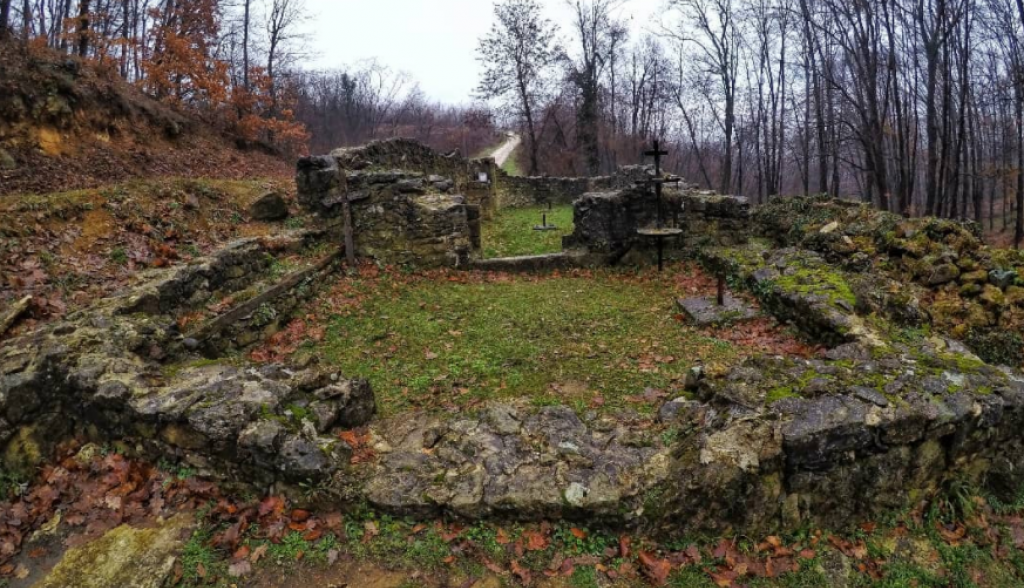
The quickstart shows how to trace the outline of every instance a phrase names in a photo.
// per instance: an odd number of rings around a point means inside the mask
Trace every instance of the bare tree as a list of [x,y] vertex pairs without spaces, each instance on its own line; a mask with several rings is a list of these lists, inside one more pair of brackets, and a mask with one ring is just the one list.
[[281,65],[287,65],[294,56],[294,44],[302,39],[299,27],[307,18],[306,8],[303,0],[271,0],[271,5],[266,21],[267,49],[267,75],[270,81],[270,92],[272,105],[271,112],[276,114],[277,108],[279,83],[277,78]]
[[9,36],[10,29],[9,25],[11,12],[11,4],[12,0],[0,0],[0,40]]
[[478,59],[485,68],[477,93],[484,99],[504,98],[508,100],[525,126],[530,154],[530,175],[536,175],[539,169],[538,154],[538,127],[536,116],[545,71],[553,62],[557,54],[554,42],[557,29],[549,20],[542,17],[540,5],[534,0],[508,0],[495,6],[496,23],[489,34],[480,40]]
[[[733,148],[736,116],[736,102],[741,43],[741,37],[736,23],[732,0],[669,0],[669,6],[680,15],[679,28],[670,34],[680,45],[697,47],[696,60],[703,68],[717,79],[722,106],[718,121],[724,136],[723,157],[719,190],[723,193],[731,192],[732,186]],[[706,97],[710,104],[717,104],[717,97],[708,93]]]
[[599,131],[601,115],[601,80],[609,63],[614,44],[622,38],[624,28],[614,18],[615,11],[622,5],[624,0],[567,0],[574,13],[574,30],[577,35],[579,53],[573,58],[565,58],[569,68],[569,78],[577,90],[580,104],[577,108],[577,139],[584,158],[584,166],[589,175],[598,175],[601,170]]
[[91,18],[90,11],[90,0],[80,0],[79,6],[78,29],[77,33],[78,39],[78,43],[77,52],[80,57],[87,57],[89,48]]
[[250,47],[251,43],[250,38],[251,34],[252,12],[252,0],[242,0],[242,9],[243,13],[242,22],[242,66],[243,84],[246,89],[251,89],[250,76]]

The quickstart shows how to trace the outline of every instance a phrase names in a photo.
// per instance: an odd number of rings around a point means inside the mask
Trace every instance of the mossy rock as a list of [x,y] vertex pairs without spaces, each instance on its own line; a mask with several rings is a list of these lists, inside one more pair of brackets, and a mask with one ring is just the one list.
[[985,286],[979,298],[980,301],[986,305],[993,308],[1002,308],[1006,303],[1006,298],[1002,291],[996,286],[990,284]]
[[1005,294],[1006,303],[1009,305],[1018,306],[1024,306],[1024,288],[1017,286],[1010,286],[1007,290]]
[[988,272],[981,270],[965,273],[961,276],[960,280],[962,283],[973,284],[982,284],[988,282]]
[[30,475],[49,458],[54,448],[54,436],[49,434],[42,425],[34,425],[20,428],[8,443],[0,459],[4,468],[25,476]]
[[0,171],[8,171],[15,170],[18,166],[17,162],[12,155],[5,150],[0,148]]
[[33,588],[64,588],[72,586],[79,588],[161,588],[171,573],[187,538],[187,531],[192,524],[193,518],[188,515],[180,515],[154,528],[140,529],[125,525],[111,530],[100,538],[87,544],[68,550],[61,560],[47,576],[36,584]]

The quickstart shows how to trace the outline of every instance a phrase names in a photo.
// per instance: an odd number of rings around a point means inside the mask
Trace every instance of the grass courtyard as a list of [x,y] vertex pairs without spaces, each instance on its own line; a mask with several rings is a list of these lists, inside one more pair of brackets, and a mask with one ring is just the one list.
[[[516,209],[508,208],[497,211],[494,218],[482,225],[482,241],[484,258],[491,258],[554,253],[562,251],[562,237],[573,232],[574,213],[572,205],[561,205],[548,211],[546,206],[536,206]],[[557,226],[559,230],[545,231],[534,231],[534,227],[541,224],[544,212],[548,214],[548,223]]]
[[348,376],[369,379],[385,416],[419,408],[455,411],[474,408],[486,400],[527,398],[536,405],[567,404],[581,411],[632,408],[648,414],[666,399],[682,396],[685,373],[693,365],[733,364],[757,350],[768,336],[779,339],[775,343],[797,345],[788,334],[767,323],[756,329],[703,331],[682,323],[674,307],[676,297],[713,293],[713,282],[693,266],[680,264],[665,272],[607,269],[540,276],[512,276],[492,273],[439,271],[411,274],[366,265],[322,296],[314,309],[319,341],[304,348]]

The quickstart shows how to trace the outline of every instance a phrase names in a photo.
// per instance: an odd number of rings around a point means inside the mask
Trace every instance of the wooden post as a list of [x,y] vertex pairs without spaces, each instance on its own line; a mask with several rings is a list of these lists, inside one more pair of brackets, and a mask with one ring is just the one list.
[[346,194],[342,203],[343,207],[344,225],[344,242],[347,262],[349,266],[354,268],[356,264],[356,256],[354,240],[354,232],[352,211],[351,202]]
[[717,285],[717,303],[720,307],[725,305],[725,277],[719,274]]

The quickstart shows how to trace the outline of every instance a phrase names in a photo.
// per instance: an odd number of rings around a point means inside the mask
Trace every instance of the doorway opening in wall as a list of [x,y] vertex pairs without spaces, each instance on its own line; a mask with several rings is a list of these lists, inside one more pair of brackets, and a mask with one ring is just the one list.
[[[562,251],[562,238],[572,233],[574,228],[573,223],[574,213],[572,204],[562,205],[539,205],[516,208],[503,208],[496,211],[492,219],[484,222],[481,231],[483,256],[487,259],[557,253]],[[549,230],[534,230],[545,223],[554,229]]]

